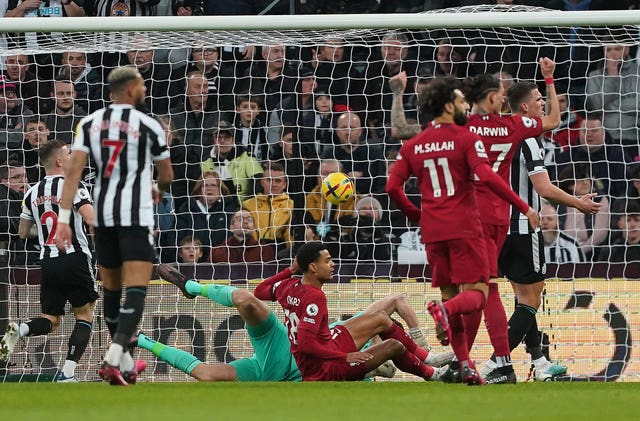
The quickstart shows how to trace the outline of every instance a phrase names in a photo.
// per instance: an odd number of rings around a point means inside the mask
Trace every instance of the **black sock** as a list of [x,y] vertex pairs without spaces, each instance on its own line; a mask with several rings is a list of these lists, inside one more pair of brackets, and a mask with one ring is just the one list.
[[530,327],[530,328],[525,337],[525,344],[527,352],[531,354],[532,361],[544,357],[541,344],[542,340],[542,335],[538,328],[537,321],[535,318],[533,322]]
[[91,337],[92,329],[92,323],[86,321],[78,320],[75,323],[74,329],[71,334],[68,343],[68,353],[66,359],[77,363],[85,351]]
[[109,290],[105,288],[103,291],[104,292],[103,307],[103,312],[106,324],[110,333],[111,338],[113,338],[117,329],[118,325],[120,305],[122,293],[122,290],[120,289],[113,291]]
[[128,345],[131,337],[135,331],[142,316],[145,302],[147,287],[140,286],[128,287],[126,291],[125,301],[120,311],[117,333],[113,337],[113,342],[122,346],[125,351],[128,349]]
[[525,336],[528,332],[531,325],[535,320],[537,311],[534,308],[524,304],[519,303],[517,306],[508,323],[509,327],[509,342],[510,350],[515,349],[522,341]]
[[46,335],[53,330],[53,323],[49,319],[42,317],[38,317],[40,318],[35,318],[30,320],[26,322],[29,328],[29,332],[26,336],[37,336]]

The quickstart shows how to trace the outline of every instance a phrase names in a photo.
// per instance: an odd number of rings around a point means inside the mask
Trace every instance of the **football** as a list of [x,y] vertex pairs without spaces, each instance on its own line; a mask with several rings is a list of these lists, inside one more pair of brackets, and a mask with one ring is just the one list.
[[346,174],[340,172],[336,172],[330,174],[323,179],[321,187],[321,192],[324,198],[329,202],[335,205],[338,205],[351,199],[354,193],[354,187],[352,182]]

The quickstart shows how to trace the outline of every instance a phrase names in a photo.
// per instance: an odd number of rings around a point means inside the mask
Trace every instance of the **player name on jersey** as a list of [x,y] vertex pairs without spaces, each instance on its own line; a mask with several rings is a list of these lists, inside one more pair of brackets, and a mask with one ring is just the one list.
[[509,131],[507,127],[478,127],[469,125],[467,127],[471,132],[480,136],[495,137],[507,137],[510,135]]
[[437,142],[421,144],[416,144],[414,148],[414,154],[425,153],[444,151],[451,151],[455,149],[455,141],[443,141],[441,142]]

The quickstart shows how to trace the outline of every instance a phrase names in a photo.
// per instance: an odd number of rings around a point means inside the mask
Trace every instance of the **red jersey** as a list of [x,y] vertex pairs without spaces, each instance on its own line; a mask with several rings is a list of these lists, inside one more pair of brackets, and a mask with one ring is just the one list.
[[[482,139],[491,167],[507,184],[511,185],[511,163],[518,146],[527,138],[539,136],[543,130],[541,118],[533,118],[517,115],[480,114],[473,114],[468,117],[467,128]],[[510,220],[510,208],[508,203],[497,195],[484,183],[477,183],[477,189],[478,205],[482,222],[495,225],[508,225]]]
[[324,380],[323,362],[332,359],[341,359],[346,361],[346,352],[341,351],[337,345],[332,339],[332,333],[329,327],[327,303],[325,294],[321,289],[302,283],[300,278],[290,278],[291,270],[285,270],[266,280],[259,285],[253,293],[259,298],[278,301],[285,312],[285,324],[288,330],[291,352],[295,359],[305,381]]
[[420,222],[423,241],[427,243],[482,236],[482,227],[480,221],[473,178],[474,170],[480,164],[487,163],[487,158],[482,141],[463,127],[453,124],[439,123],[428,127],[419,134],[404,143],[390,172],[405,180],[413,175],[418,178],[422,201]]

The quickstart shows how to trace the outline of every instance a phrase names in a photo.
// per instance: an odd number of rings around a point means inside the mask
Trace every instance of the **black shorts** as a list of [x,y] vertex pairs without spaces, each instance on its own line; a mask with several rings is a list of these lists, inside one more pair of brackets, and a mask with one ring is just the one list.
[[88,303],[94,302],[100,297],[95,288],[95,278],[90,258],[84,253],[79,251],[70,254],[66,254],[53,258],[45,258],[40,261],[41,271],[40,303],[42,313],[55,316],[65,315],[64,308],[68,300],[74,308],[83,306]]
[[546,272],[544,252],[544,240],[541,231],[529,234],[509,234],[507,237],[498,260],[499,266],[504,276],[512,282],[520,284],[532,284],[546,280]]
[[98,264],[107,268],[116,268],[121,266],[123,261],[146,261],[151,262],[155,261],[156,256],[154,246],[154,239],[152,230],[147,227],[94,227],[96,255]]

